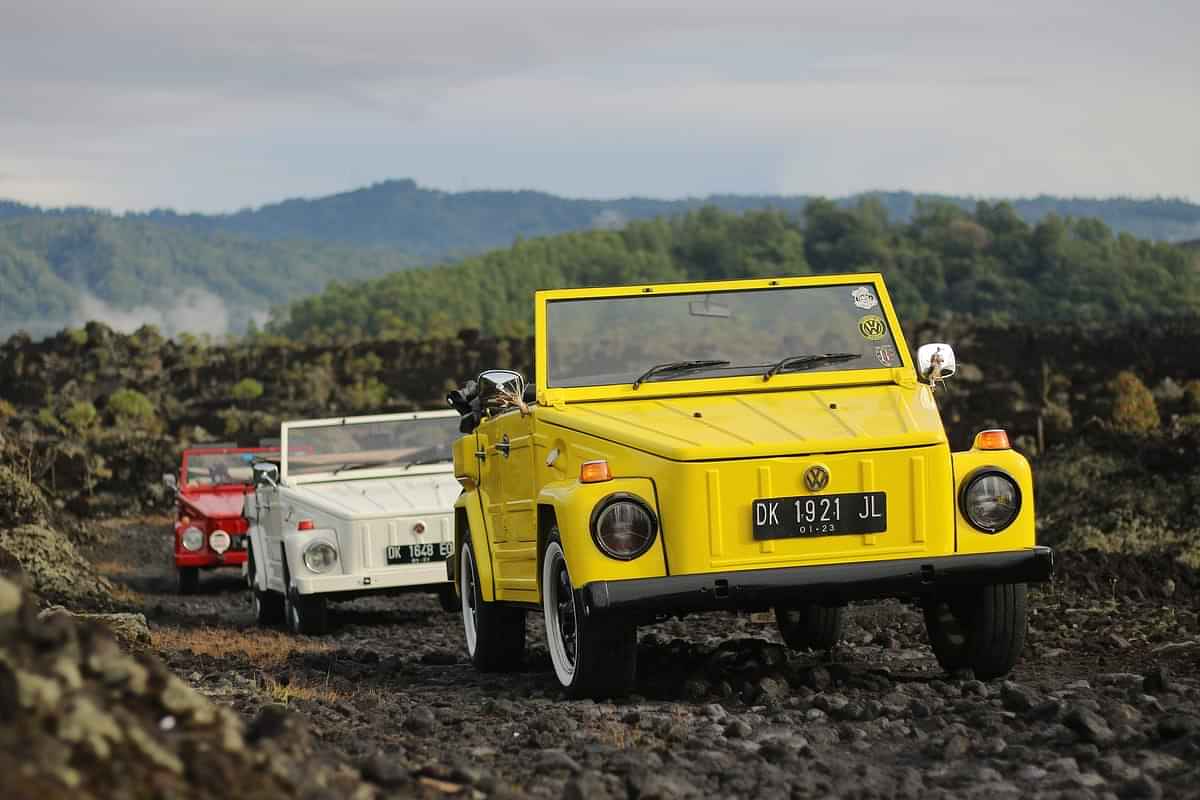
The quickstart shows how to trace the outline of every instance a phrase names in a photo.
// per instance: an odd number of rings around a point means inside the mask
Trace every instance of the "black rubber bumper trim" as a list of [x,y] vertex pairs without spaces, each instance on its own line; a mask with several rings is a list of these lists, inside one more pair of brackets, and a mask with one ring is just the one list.
[[844,564],[750,570],[590,583],[577,592],[585,614],[674,614],[698,611],[763,609],[791,601],[818,601],[831,603],[932,593],[940,588],[1005,583],[1032,583],[1048,581],[1054,572],[1053,550],[1040,546],[1024,550]]

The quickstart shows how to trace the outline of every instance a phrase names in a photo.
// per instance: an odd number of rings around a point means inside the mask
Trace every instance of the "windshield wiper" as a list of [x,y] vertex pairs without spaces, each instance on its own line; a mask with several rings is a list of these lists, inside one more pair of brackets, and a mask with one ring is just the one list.
[[802,369],[807,369],[822,363],[834,363],[862,358],[861,354],[851,353],[828,353],[826,354],[814,354],[793,356],[782,359],[771,366],[763,375],[764,381],[768,381],[777,374],[785,370]]
[[632,384],[632,388],[636,390],[646,380],[654,375],[677,372],[683,372],[689,370],[728,365],[729,360],[710,359],[708,360],[691,360],[672,362],[653,366],[640,375]]
[[350,462],[344,463],[332,472],[333,476],[345,471],[349,471],[378,466],[384,462],[373,461],[371,462]]
[[406,471],[415,466],[432,464],[446,462],[453,460],[452,456],[437,455],[439,456],[432,456],[405,463],[403,469]]

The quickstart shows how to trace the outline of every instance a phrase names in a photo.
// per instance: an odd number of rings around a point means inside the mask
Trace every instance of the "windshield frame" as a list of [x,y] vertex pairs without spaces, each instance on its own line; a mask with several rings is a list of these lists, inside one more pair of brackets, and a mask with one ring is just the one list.
[[872,385],[916,382],[917,378],[906,340],[880,273],[847,273],[700,282],[689,282],[539,291],[535,295],[535,369],[538,376],[549,376],[548,305],[556,301],[629,297],[642,295],[699,294],[717,295],[724,292],[814,287],[871,286],[878,300],[877,312],[883,315],[895,342],[900,365],[892,368],[848,369],[817,371],[782,371],[766,382],[761,373],[720,376],[720,367],[697,376],[687,375],[644,382],[635,390],[629,382],[576,387],[547,386],[543,380],[538,381],[538,403],[544,405],[603,400],[637,399],[702,394],[739,393],[853,385]]
[[[339,417],[281,423],[281,458],[280,481],[289,485],[337,481],[345,481],[385,477],[416,476],[431,474],[453,474],[454,468],[452,459],[429,464],[414,465],[409,467],[402,463],[334,472],[344,464],[331,464],[328,471],[299,473],[289,477],[288,464],[289,433],[297,429],[391,422],[453,417],[457,419],[460,415],[453,409],[433,411],[407,412],[394,414]],[[448,442],[448,447],[452,450],[456,436]]]
[[190,460],[195,457],[230,455],[253,455],[255,459],[272,460],[278,457],[281,450],[277,447],[211,447],[200,446],[185,449],[182,455],[177,485],[182,493],[211,493],[223,491],[244,491],[253,484],[253,478],[244,483],[206,484],[189,482],[187,479],[189,471]]

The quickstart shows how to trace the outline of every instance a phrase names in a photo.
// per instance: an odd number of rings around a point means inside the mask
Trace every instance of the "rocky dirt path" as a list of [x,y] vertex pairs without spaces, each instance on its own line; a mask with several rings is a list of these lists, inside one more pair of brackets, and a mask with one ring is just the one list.
[[1196,797],[1200,795],[1200,599],[1194,578],[1164,564],[1067,557],[1056,585],[1033,594],[1030,637],[1024,660],[1007,682],[941,674],[928,651],[919,613],[897,602],[854,607],[847,642],[830,658],[786,652],[773,628],[740,616],[699,616],[640,631],[638,694],[620,703],[566,702],[555,685],[538,618],[530,617],[527,668],[513,675],[480,675],[467,663],[458,616],[442,613],[433,598],[417,595],[334,606],[334,634],[317,639],[257,629],[237,572],[205,575],[201,594],[182,598],[175,591],[165,519],[111,522],[90,555],[109,577],[126,587],[121,602],[148,614],[156,649],[173,670],[203,693],[249,717],[277,703],[308,717],[316,734],[387,796],[436,795],[616,798],[733,797]]

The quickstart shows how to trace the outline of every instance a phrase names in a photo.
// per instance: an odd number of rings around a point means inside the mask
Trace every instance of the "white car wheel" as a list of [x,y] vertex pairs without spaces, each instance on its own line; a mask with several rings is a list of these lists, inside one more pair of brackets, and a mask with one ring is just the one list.
[[461,610],[468,653],[471,657],[475,656],[478,645],[478,613],[476,605],[477,589],[476,585],[477,575],[471,552],[471,547],[462,547],[460,562]]
[[564,687],[570,687],[574,680],[579,652],[579,630],[578,617],[573,587],[562,548],[556,540],[548,545],[544,556],[542,581],[543,591],[543,607],[548,648],[557,677]]

